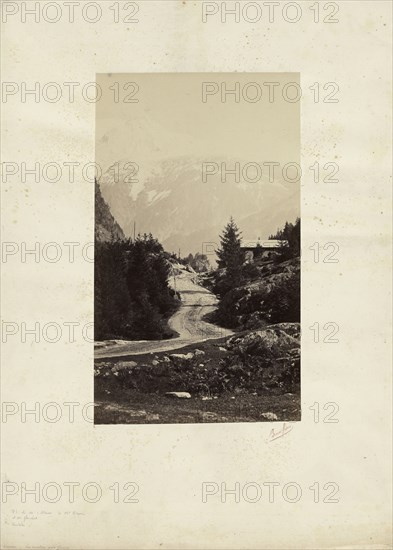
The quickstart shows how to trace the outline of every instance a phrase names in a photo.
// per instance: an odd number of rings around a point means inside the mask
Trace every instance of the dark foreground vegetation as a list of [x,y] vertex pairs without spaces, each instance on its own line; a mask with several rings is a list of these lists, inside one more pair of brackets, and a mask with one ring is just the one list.
[[[107,424],[114,423],[158,423],[278,421],[300,420],[300,343],[299,324],[283,324],[273,326],[261,331],[236,335],[227,341],[206,342],[184,348],[175,353],[161,353],[132,356],[121,359],[95,361],[95,423]],[[187,392],[191,397],[187,399],[166,396],[167,392]]]
[[166,320],[178,307],[179,301],[167,283],[170,270],[169,255],[165,253],[160,243],[150,235],[143,235],[134,240],[117,240],[109,242],[95,242],[95,340],[114,339],[159,339],[173,336],[167,325]]

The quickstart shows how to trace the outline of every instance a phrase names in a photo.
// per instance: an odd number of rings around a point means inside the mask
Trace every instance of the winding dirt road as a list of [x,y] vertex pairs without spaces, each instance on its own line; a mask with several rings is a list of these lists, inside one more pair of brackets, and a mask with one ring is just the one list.
[[168,321],[169,326],[180,335],[176,338],[165,340],[145,340],[139,341],[111,340],[95,343],[94,357],[98,359],[118,357],[179,349],[187,345],[214,339],[230,336],[234,332],[203,321],[203,316],[217,308],[217,299],[215,295],[198,284],[196,274],[188,272],[183,266],[173,266],[173,273],[168,284],[180,294],[182,304],[179,309]]

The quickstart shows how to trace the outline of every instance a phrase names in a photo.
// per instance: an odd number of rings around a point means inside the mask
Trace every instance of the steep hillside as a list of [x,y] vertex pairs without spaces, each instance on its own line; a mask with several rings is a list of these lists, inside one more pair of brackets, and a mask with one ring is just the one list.
[[111,242],[117,240],[124,239],[125,237],[124,232],[114,218],[107,203],[105,201],[102,196],[99,184],[95,181],[95,240],[99,242]]
[[[253,264],[244,267],[244,279],[241,285],[231,290],[221,297],[218,310],[211,316],[210,320],[227,327],[240,329],[240,330],[261,328],[271,323],[300,322],[300,258],[296,257],[279,263],[273,259],[262,259]],[[211,279],[205,279],[205,285],[218,292],[225,277],[225,269],[220,269],[215,272]]]

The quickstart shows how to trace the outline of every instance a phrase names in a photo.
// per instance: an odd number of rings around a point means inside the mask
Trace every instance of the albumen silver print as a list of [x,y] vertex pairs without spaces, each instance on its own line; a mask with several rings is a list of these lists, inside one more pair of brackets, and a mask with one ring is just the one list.
[[300,421],[300,105],[301,87],[298,73],[256,74],[172,74],[122,74],[98,75],[97,86],[108,93],[96,106],[96,162],[102,170],[95,184],[95,423],[182,423]]

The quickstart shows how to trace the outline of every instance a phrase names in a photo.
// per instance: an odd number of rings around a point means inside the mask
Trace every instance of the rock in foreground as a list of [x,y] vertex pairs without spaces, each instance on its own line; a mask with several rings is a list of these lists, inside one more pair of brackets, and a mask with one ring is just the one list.
[[165,396],[172,398],[189,399],[191,398],[191,394],[187,392],[169,392],[165,393]]
[[[233,337],[228,341],[227,348],[242,355],[250,355],[261,356],[269,358],[276,358],[281,357],[288,353],[292,350],[300,347],[299,339],[289,334],[288,326],[286,329],[279,326],[272,326],[264,330],[254,331],[244,336],[238,337]],[[297,323],[291,323],[291,330],[292,334],[299,334],[300,330],[296,327]]]
[[170,354],[170,358],[173,359],[191,360],[194,356],[192,352],[187,353],[189,354]]
[[267,420],[272,421],[277,421],[278,419],[277,415],[276,414],[271,412],[266,412],[268,413],[262,413],[262,415],[261,416]]

